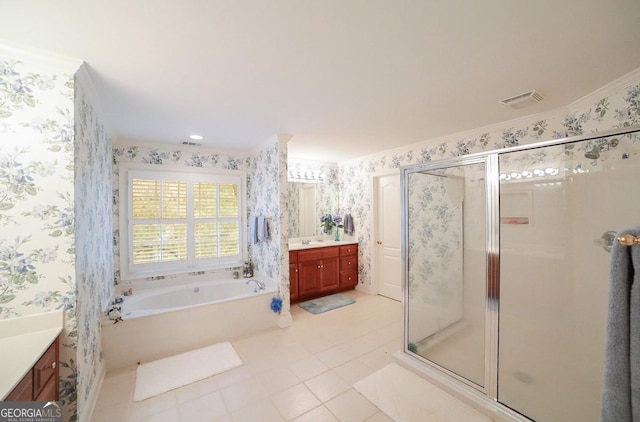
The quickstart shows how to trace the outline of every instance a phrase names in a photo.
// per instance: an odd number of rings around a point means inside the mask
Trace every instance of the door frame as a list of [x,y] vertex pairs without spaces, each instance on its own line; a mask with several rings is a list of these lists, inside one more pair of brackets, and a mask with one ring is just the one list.
[[[393,168],[371,173],[370,179],[370,188],[372,201],[371,206],[370,224],[371,230],[371,284],[368,293],[378,295],[379,293],[379,272],[377,271],[378,265],[378,256],[375,242],[378,237],[380,230],[377,224],[379,214],[378,203],[378,186],[380,178],[384,177],[397,175],[400,181],[401,172],[399,168]],[[403,295],[401,295],[401,302],[403,302]]]

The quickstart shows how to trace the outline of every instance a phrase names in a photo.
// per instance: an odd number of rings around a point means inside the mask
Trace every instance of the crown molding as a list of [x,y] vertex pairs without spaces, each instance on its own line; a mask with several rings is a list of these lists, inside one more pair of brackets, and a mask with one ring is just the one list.
[[121,138],[116,138],[112,143],[114,148],[119,147],[125,148],[133,146],[150,149],[158,149],[176,151],[185,151],[216,154],[236,157],[239,158],[247,158],[252,155],[246,151],[216,148],[217,147],[202,145],[186,145],[179,143],[158,142]]
[[615,93],[625,89],[640,82],[640,67],[609,83],[564,107],[560,107],[550,111],[533,114],[465,131],[426,140],[370,154],[338,163],[341,166],[349,165],[363,160],[372,159],[385,155],[401,154],[411,150],[452,142],[460,139],[472,137],[482,133],[493,132],[499,131],[511,127],[525,126],[534,122],[542,120],[547,120],[562,119],[568,114],[579,112],[588,109],[601,99],[610,96]]
[[589,108],[602,99],[622,90],[626,89],[633,85],[636,85],[640,83],[640,68],[637,68],[615,80],[573,102],[566,107],[573,113],[581,111]]
[[432,147],[444,143],[452,143],[458,140],[472,137],[476,137],[483,133],[491,133],[501,131],[513,127],[519,127],[526,126],[541,120],[551,120],[563,117],[570,112],[567,107],[560,107],[550,111],[537,113],[520,117],[514,119],[503,121],[497,123],[438,137],[432,138],[425,140],[366,155],[361,157],[343,161],[338,163],[339,166],[348,165],[364,160],[373,159],[382,155],[387,155],[402,154],[408,151],[428,147]]
[[19,45],[0,39],[0,57],[4,56],[22,62],[34,65],[47,71],[53,71],[66,73],[73,75],[82,64],[82,60],[45,51]]

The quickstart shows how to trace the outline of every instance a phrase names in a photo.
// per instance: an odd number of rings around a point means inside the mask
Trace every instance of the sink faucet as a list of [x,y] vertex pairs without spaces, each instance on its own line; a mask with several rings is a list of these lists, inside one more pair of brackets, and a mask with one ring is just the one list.
[[304,245],[309,245],[311,241],[309,240],[311,239],[306,239],[308,240],[302,240],[301,244],[302,243]]
[[266,286],[264,282],[261,281],[256,279],[250,279],[246,281],[245,284],[250,284],[248,283],[254,282],[255,284],[254,292],[258,292],[258,290],[265,290]]

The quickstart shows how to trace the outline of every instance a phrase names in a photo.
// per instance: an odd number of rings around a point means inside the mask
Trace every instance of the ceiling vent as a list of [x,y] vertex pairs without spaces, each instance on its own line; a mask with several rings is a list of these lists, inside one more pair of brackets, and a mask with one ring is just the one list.
[[514,110],[518,110],[537,103],[541,101],[544,97],[540,93],[534,90],[515,96],[501,100],[500,103]]

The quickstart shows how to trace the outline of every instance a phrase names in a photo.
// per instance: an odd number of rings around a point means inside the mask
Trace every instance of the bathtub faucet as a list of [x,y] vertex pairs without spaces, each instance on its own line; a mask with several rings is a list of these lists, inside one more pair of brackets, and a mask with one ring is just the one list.
[[258,292],[258,290],[265,290],[266,286],[265,283],[259,280],[255,279],[250,279],[246,281],[245,284],[250,284],[248,283],[254,282],[256,286],[254,290],[254,292]]

